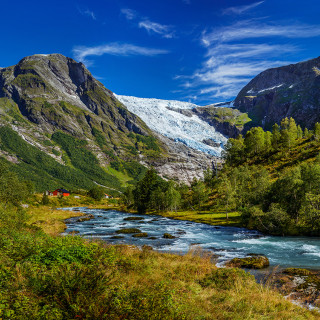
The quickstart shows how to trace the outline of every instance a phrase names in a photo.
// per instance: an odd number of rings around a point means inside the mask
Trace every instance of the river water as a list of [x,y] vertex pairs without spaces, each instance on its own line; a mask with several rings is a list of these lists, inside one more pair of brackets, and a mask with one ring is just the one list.
[[[74,231],[87,238],[98,238],[113,244],[130,244],[140,246],[145,244],[151,246],[158,251],[177,253],[185,253],[194,245],[200,246],[202,249],[211,251],[218,255],[218,265],[222,265],[226,261],[236,257],[245,257],[248,253],[263,254],[269,258],[271,266],[308,268],[320,269],[320,238],[294,237],[285,237],[265,236],[256,231],[253,231],[242,228],[215,226],[186,221],[174,220],[159,216],[149,215],[134,215],[113,210],[106,210],[82,208],[64,208],[64,210],[76,210],[86,214],[93,214],[95,218],[88,221],[78,222],[78,218],[71,218],[67,220],[67,228],[64,235]],[[120,234],[125,238],[119,239],[111,239],[115,236],[120,236],[115,232],[123,228],[137,228],[148,234],[148,238],[138,238],[132,237],[132,234]],[[142,220],[136,221],[127,221],[123,219],[133,216],[142,218]],[[174,239],[163,239],[163,233],[169,233],[177,238]],[[153,237],[157,239],[149,239]]]

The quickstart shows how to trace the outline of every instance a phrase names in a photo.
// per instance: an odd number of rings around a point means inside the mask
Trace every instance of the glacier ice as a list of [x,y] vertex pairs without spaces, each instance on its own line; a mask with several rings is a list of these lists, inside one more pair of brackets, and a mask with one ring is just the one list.
[[[191,103],[172,100],[151,99],[147,98],[139,98],[130,96],[116,95],[114,96],[127,107],[129,111],[137,115],[153,130],[178,142],[181,142],[192,148],[214,156],[220,156],[223,149],[223,145],[227,142],[227,138],[217,131],[206,122],[202,120],[196,115],[190,116],[184,115],[171,109],[192,109],[199,106]],[[211,139],[221,145],[218,147],[210,146],[202,142],[205,139]]]

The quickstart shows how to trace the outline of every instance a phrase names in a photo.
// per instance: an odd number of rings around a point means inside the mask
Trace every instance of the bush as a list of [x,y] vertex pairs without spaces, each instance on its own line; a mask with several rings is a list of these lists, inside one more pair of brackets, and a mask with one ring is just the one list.
[[98,201],[102,200],[102,197],[103,199],[105,192],[104,194],[104,190],[103,188],[99,186],[94,186],[96,187],[91,188],[88,193],[89,196]]

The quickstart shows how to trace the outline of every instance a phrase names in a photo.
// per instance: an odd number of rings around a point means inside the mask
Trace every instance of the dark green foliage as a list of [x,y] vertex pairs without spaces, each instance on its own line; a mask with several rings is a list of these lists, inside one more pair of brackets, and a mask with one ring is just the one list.
[[53,189],[63,185],[67,187],[73,186],[83,188],[90,188],[93,184],[89,177],[86,177],[84,173],[80,171],[60,164],[51,157],[25,141],[15,132],[11,129],[7,127],[0,127],[0,138],[1,136],[0,144],[2,149],[17,156],[21,163],[10,165],[10,169],[15,172],[21,177],[34,182],[36,190],[41,191],[45,189]]
[[153,209],[152,202],[152,195],[154,191],[157,194],[160,188],[164,185],[164,181],[159,177],[154,169],[152,169],[147,171],[143,179],[138,182],[134,191],[134,199],[135,205],[139,213],[145,213],[149,209]]
[[88,191],[88,195],[93,198],[93,199],[98,201],[102,200],[103,196],[104,198],[105,193],[103,188],[99,186],[95,186]]
[[87,142],[84,140],[80,140],[61,132],[57,132],[53,134],[52,138],[55,142],[59,144],[66,153],[70,159],[73,166],[83,172],[94,181],[103,184],[117,188],[121,188],[121,184],[117,178],[106,173],[99,165],[97,158],[86,148]]
[[48,195],[45,193],[44,192],[41,202],[43,205],[48,205],[50,202]]
[[142,178],[145,174],[147,170],[147,168],[136,161],[129,161],[115,160],[110,163],[111,167],[116,170],[122,172],[126,174],[130,177],[134,179],[134,181],[138,181],[142,179]]

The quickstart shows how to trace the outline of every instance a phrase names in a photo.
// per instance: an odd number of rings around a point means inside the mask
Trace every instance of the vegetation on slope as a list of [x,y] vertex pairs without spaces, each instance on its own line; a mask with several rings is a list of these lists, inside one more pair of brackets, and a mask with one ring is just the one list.
[[[113,246],[100,242],[89,241],[77,236],[55,237],[47,235],[38,226],[27,224],[30,216],[20,208],[13,206],[13,202],[8,202],[6,206],[2,203],[0,207],[0,315],[1,319],[169,319],[316,319],[317,314],[303,309],[292,304],[277,293],[256,283],[253,276],[238,269],[218,269],[212,262],[212,255],[204,252],[191,252],[185,256],[155,253],[147,248],[141,248],[126,246]],[[7,190],[10,183],[6,173],[0,173],[1,181],[6,181]],[[51,216],[44,217],[47,221]]]

